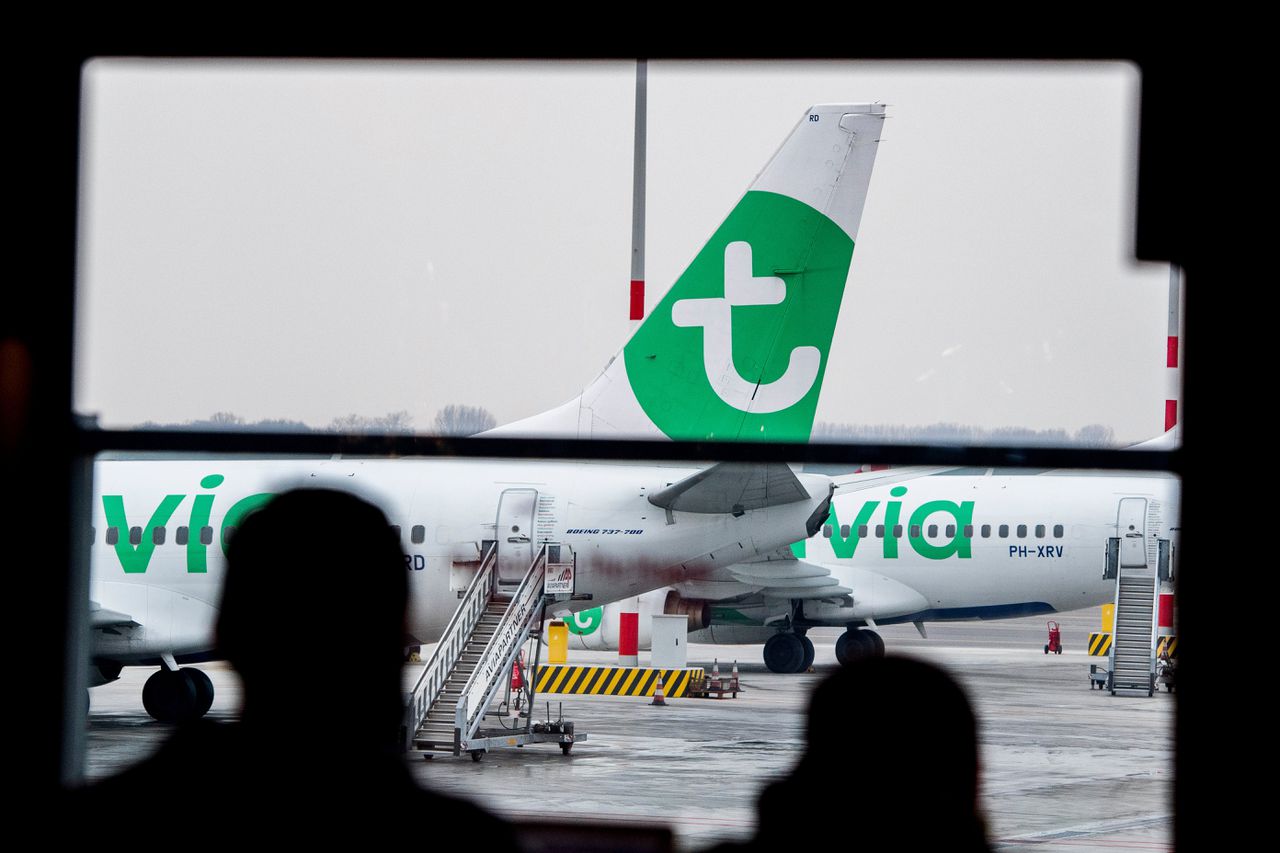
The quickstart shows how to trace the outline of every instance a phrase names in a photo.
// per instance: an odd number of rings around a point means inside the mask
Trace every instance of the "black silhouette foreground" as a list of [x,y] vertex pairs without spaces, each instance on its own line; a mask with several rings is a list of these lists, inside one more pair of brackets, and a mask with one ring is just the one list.
[[[244,520],[229,545],[227,574],[217,632],[217,648],[242,677],[244,702],[241,720],[231,723],[203,720],[181,725],[152,757],[116,776],[72,793],[72,833],[101,842],[109,833],[131,827],[167,844],[208,849],[261,840],[379,843],[414,837],[455,838],[466,832],[486,849],[516,849],[512,827],[470,803],[424,790],[413,780],[398,747],[402,714],[401,681],[408,586],[400,544],[380,509],[345,492],[304,488],[281,494]],[[299,658],[299,648],[316,652]]]
[[788,850],[801,840],[807,846],[830,841],[831,849],[983,851],[989,850],[978,805],[979,772],[975,716],[961,687],[941,669],[914,659],[890,656],[862,659],[844,666],[818,684],[809,703],[805,752],[791,775],[766,787],[759,797],[757,835],[744,846],[723,845],[715,850]]

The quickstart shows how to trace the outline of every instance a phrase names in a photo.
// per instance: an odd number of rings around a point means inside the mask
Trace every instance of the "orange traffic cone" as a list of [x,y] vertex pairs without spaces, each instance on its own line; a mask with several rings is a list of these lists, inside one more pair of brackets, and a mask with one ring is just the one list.
[[731,674],[731,682],[735,690],[737,689],[739,678],[739,671],[737,662],[735,658]]
[[664,689],[661,669],[657,673],[657,678],[654,695],[650,705],[655,706],[666,706],[665,700]]
[[711,676],[711,679],[719,685],[722,677],[718,667],[718,659],[713,659],[713,668]]

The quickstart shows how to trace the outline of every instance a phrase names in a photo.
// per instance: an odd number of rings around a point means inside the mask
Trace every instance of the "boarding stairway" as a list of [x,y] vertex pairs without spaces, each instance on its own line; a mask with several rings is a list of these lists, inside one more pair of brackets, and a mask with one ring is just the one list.
[[1113,695],[1119,690],[1137,690],[1151,695],[1154,691],[1155,606],[1156,578],[1153,570],[1122,569],[1118,576],[1115,604],[1115,632],[1112,649],[1110,688]]
[[460,755],[466,751],[477,761],[489,748],[533,742],[558,742],[565,753],[574,741],[573,725],[558,721],[533,724],[528,711],[517,715],[514,722],[484,729],[485,719],[501,691],[509,704],[533,708],[533,678],[523,677],[524,684],[512,701],[510,678],[525,642],[536,639],[531,672],[536,672],[541,646],[541,635],[545,603],[544,582],[549,567],[561,566],[562,549],[571,561],[567,547],[544,543],[518,584],[503,583],[498,572],[497,543],[487,543],[477,573],[407,700],[401,747],[426,753]]
[[[1137,691],[1153,696],[1156,682],[1157,602],[1161,581],[1169,577],[1169,541],[1162,539],[1157,541],[1157,557],[1154,565],[1149,565],[1146,558],[1134,559],[1140,543],[1126,543],[1119,537],[1108,540],[1105,578],[1116,580],[1114,637],[1110,653],[1108,686],[1113,696],[1119,691]],[[1122,551],[1126,544],[1130,545],[1130,559],[1126,560]]]

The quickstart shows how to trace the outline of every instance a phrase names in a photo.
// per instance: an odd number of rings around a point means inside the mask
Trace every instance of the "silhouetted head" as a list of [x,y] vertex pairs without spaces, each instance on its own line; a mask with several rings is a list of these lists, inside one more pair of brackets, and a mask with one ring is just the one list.
[[844,666],[819,683],[810,698],[806,751],[790,777],[766,790],[760,802],[762,839],[779,840],[788,830],[787,815],[799,813],[856,818],[854,825],[840,824],[850,840],[901,845],[945,845],[945,849],[984,849],[982,822],[978,810],[978,762],[976,720],[962,688],[941,669],[916,659],[892,656],[859,660]]
[[377,728],[398,723],[407,598],[407,580],[402,549],[384,514],[377,507],[348,493],[324,489],[301,489],[282,493],[243,520],[229,543],[227,573],[217,630],[219,650],[239,672],[244,682],[246,718],[291,713],[300,716],[320,700],[344,721],[377,720]]

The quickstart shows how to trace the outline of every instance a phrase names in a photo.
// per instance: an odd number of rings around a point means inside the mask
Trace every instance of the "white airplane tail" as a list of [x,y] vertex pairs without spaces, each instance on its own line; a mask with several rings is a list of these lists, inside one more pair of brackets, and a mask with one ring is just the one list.
[[1127,449],[1158,450],[1174,450],[1181,446],[1181,426],[1179,422],[1162,434],[1129,446]]
[[884,108],[880,103],[812,106],[719,228],[623,348],[580,396],[557,408],[485,433],[491,436],[523,436],[808,441],[884,119]]

